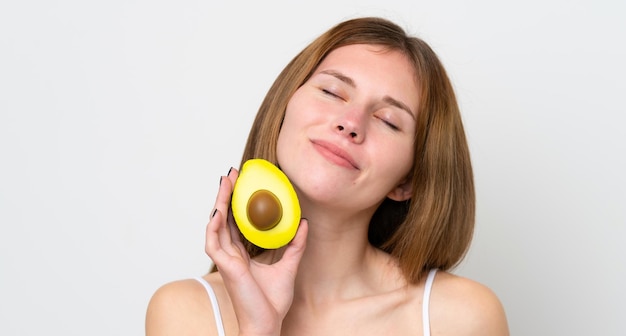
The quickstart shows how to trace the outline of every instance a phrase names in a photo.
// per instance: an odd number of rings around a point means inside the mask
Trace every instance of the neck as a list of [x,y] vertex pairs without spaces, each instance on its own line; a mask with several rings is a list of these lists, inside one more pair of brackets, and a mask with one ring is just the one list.
[[369,244],[368,239],[368,228],[372,213],[370,211],[348,217],[344,215],[345,211],[330,212],[326,209],[322,211],[306,211],[305,216],[309,222],[309,230],[306,249],[300,263],[295,285],[294,304],[298,302],[312,305],[339,300],[344,300],[370,294],[373,289],[380,287],[381,267],[388,258],[380,251]]

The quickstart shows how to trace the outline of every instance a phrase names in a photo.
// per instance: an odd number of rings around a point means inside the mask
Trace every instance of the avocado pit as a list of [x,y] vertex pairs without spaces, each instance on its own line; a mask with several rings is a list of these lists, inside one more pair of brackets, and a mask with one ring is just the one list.
[[249,222],[257,229],[263,231],[269,230],[276,226],[281,221],[283,210],[280,201],[272,192],[264,189],[261,189],[254,192],[250,197],[247,204],[247,213]]

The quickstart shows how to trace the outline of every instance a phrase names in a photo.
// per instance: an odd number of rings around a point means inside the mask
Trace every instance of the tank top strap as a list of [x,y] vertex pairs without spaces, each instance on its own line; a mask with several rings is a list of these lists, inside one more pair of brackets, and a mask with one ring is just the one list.
[[202,277],[197,277],[193,278],[203,285],[206,290],[210,300],[212,308],[217,329],[219,336],[225,336],[225,331],[221,314],[219,306],[216,295],[210,284]]
[[428,274],[425,284],[424,293],[423,292],[422,312],[423,336],[430,336],[430,329],[429,310],[430,296],[432,289],[432,287],[437,270],[438,269],[431,269]]

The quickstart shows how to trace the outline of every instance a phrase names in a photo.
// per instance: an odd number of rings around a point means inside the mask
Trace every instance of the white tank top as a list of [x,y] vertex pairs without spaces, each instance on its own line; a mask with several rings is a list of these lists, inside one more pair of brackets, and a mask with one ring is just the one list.
[[[432,289],[432,287],[437,269],[430,270],[426,280],[423,296],[422,307],[423,336],[430,336],[429,306],[430,296]],[[225,336],[225,331],[217,298],[214,291],[208,282],[203,277],[197,277],[196,280],[204,286],[208,294],[212,307],[217,328],[218,334],[220,336]]]

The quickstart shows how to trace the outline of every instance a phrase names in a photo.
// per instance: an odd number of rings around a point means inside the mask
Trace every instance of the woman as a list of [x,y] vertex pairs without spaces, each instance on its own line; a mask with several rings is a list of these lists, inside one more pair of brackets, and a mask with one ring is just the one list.
[[182,280],[165,285],[156,292],[147,308],[146,335],[286,335],[508,335],[508,329],[504,311],[497,297],[482,284],[445,272],[459,263],[467,251],[473,231],[475,199],[472,172],[468,149],[454,92],[445,71],[433,51],[420,39],[408,36],[394,23],[378,18],[359,18],[340,23],[315,40],[289,63],[270,89],[259,110],[248,139],[242,162],[252,158],[263,158],[277,164],[292,181],[301,204],[303,218],[295,238],[284,248],[266,251],[254,246],[240,236],[229,212],[230,198],[238,173],[234,168],[222,177],[212,217],[207,227],[206,251],[217,268],[200,279]]

